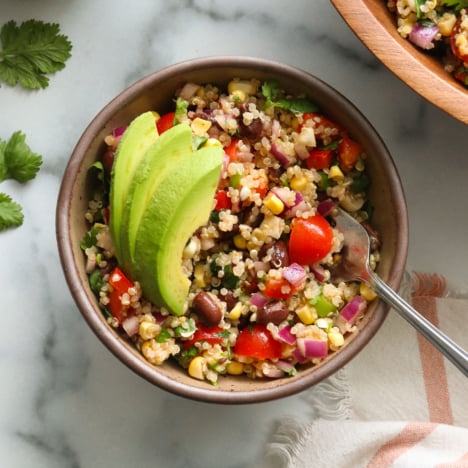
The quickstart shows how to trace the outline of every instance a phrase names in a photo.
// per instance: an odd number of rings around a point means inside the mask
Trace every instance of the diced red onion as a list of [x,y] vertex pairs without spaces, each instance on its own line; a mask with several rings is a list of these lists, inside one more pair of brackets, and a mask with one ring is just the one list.
[[166,320],[166,317],[162,315],[162,314],[158,312],[159,313],[153,313],[153,315],[156,321],[156,323],[160,324]]
[[295,360],[299,363],[302,364],[307,362],[309,360],[302,354],[301,350],[297,348],[293,351],[292,355]]
[[319,214],[323,216],[327,216],[332,211],[335,206],[335,202],[331,199],[327,198],[319,203],[317,207],[317,210]]
[[291,218],[295,217],[299,209],[305,208],[306,204],[301,193],[296,191],[295,204],[286,211],[285,216],[287,218]]
[[320,264],[317,264],[310,266],[310,270],[314,276],[317,281],[322,282],[324,281],[326,276],[326,272],[325,268],[321,265]]
[[263,294],[259,293],[253,293],[250,299],[250,303],[255,306],[258,308],[256,309],[262,309],[265,305],[267,301],[267,299]]
[[271,378],[280,378],[284,376],[284,372],[276,366],[274,365],[267,365],[265,364],[262,369],[264,377],[265,376]]
[[281,126],[280,122],[276,119],[274,119],[271,128],[271,135],[272,139],[276,139],[279,138],[281,131]]
[[126,331],[127,335],[131,337],[137,334],[139,329],[139,320],[137,316],[133,315],[125,319],[122,323],[122,328]]
[[437,25],[425,26],[417,23],[412,29],[408,37],[411,42],[421,48],[426,50],[431,49],[434,47],[433,41],[439,31],[439,27]]
[[307,273],[303,267],[297,263],[292,263],[287,267],[283,269],[282,274],[283,278],[287,280],[290,284],[296,287],[302,284],[306,277],[307,277]]
[[275,194],[283,203],[286,209],[288,209],[292,206],[293,206],[289,201],[291,192],[288,188],[284,187],[275,187],[271,189],[271,192]]
[[282,360],[278,360],[276,364],[277,368],[286,373],[290,373],[294,368],[294,364],[288,361]]
[[291,326],[287,325],[282,328],[278,330],[278,338],[282,341],[286,343],[286,344],[293,345],[296,343],[296,336],[291,333]]
[[121,137],[124,132],[126,131],[127,127],[128,126],[121,126],[123,127],[118,127],[114,129],[112,133],[115,138],[120,137]]
[[183,87],[179,94],[180,97],[185,100],[190,100],[196,93],[200,87],[199,85],[194,83],[188,82]]
[[340,312],[340,316],[348,323],[353,322],[361,313],[365,311],[367,307],[367,303],[365,299],[361,296],[357,295],[347,304],[343,308]]
[[317,340],[309,338],[297,338],[297,347],[303,356],[309,359],[312,358],[325,358],[328,354],[328,342],[323,340]]
[[278,146],[273,143],[271,145],[271,152],[272,154],[284,168],[288,166],[293,162],[293,158],[287,155],[281,151],[278,147]]

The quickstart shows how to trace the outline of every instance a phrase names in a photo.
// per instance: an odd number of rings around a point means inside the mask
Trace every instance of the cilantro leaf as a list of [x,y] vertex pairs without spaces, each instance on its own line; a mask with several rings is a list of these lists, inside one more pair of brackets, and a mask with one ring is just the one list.
[[459,11],[464,8],[468,8],[468,0],[443,0],[442,2],[445,6],[452,7],[457,11]]
[[0,182],[6,179],[14,179],[20,183],[24,183],[34,178],[39,170],[42,163],[42,157],[32,151],[25,142],[26,136],[20,131],[13,133],[8,142],[0,140]]
[[313,112],[317,112],[319,109],[315,103],[305,98],[288,98],[290,97],[281,98],[281,89],[278,82],[275,80],[270,80],[263,83],[262,88],[262,95],[266,98],[265,107],[267,108],[272,106],[288,110],[295,113]]
[[23,222],[24,216],[20,205],[13,201],[10,196],[4,193],[0,193],[0,231],[4,230],[8,228],[20,226]]
[[0,52],[0,80],[11,86],[21,85],[26,88],[33,89],[38,89],[47,87],[49,83],[48,74],[54,73],[64,68],[66,62],[71,55],[72,45],[67,36],[60,34],[60,25],[53,23],[47,23],[37,20],[28,20],[18,26],[15,21],[11,20],[3,25],[0,31],[0,41],[2,45]]

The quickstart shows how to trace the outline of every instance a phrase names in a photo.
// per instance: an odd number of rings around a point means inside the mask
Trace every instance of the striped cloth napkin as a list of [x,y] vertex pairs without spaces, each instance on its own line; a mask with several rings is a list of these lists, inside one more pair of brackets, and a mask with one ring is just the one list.
[[[282,420],[275,429],[259,467],[282,468],[318,467],[355,468],[409,467],[468,468],[468,379],[396,313],[391,312],[377,335],[360,354],[333,376],[302,395],[311,408],[302,421],[291,419]],[[464,348],[468,350],[468,295],[450,289],[443,276],[413,272],[409,276],[410,300],[417,310]]]

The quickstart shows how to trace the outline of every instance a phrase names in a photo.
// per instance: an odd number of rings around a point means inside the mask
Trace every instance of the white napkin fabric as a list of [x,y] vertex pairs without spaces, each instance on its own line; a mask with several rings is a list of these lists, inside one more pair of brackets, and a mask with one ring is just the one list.
[[[468,379],[394,311],[390,311],[385,323],[365,349],[341,370],[302,395],[310,405],[310,412],[302,422],[287,419],[278,424],[268,445],[261,466],[270,468],[333,467],[359,468],[404,467],[468,468]],[[411,291],[410,301],[418,311],[464,348],[468,350],[468,299],[451,291],[442,276],[412,272],[407,283]]]

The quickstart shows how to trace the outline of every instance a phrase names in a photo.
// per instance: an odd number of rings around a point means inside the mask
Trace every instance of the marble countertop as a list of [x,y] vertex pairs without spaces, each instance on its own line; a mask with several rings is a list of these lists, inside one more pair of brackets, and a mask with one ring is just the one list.
[[23,130],[32,149],[43,155],[44,163],[36,179],[24,186],[4,181],[0,187],[23,206],[26,220],[21,228],[0,232],[0,269],[2,328],[0,355],[2,382],[0,389],[0,465],[5,468],[104,467],[247,467],[258,457],[276,421],[288,416],[303,418],[310,417],[304,393],[275,402],[235,407],[205,404],[170,395],[129,372],[101,345],[82,319],[66,287],[58,257],[54,221],[56,199],[62,174],[73,147],[87,124],[108,101],[132,82],[166,65],[194,57],[218,54],[248,55],[277,60],[303,68],[336,87],[364,112],[380,133],[394,157],[406,191],[410,220],[410,241],[408,269],[442,273],[455,282],[467,282],[468,264],[468,214],[462,201],[468,199],[467,127],[428,103],[394,76],[359,42],[327,0],[297,0],[286,4],[279,0],[236,1],[208,0],[141,0],[130,2],[119,0],[2,0],[0,4],[0,24],[12,19],[18,22],[33,18],[57,23],[73,43],[73,53],[64,70],[52,76],[49,88],[35,92],[5,86],[0,88],[0,138],[7,139],[15,130]]

